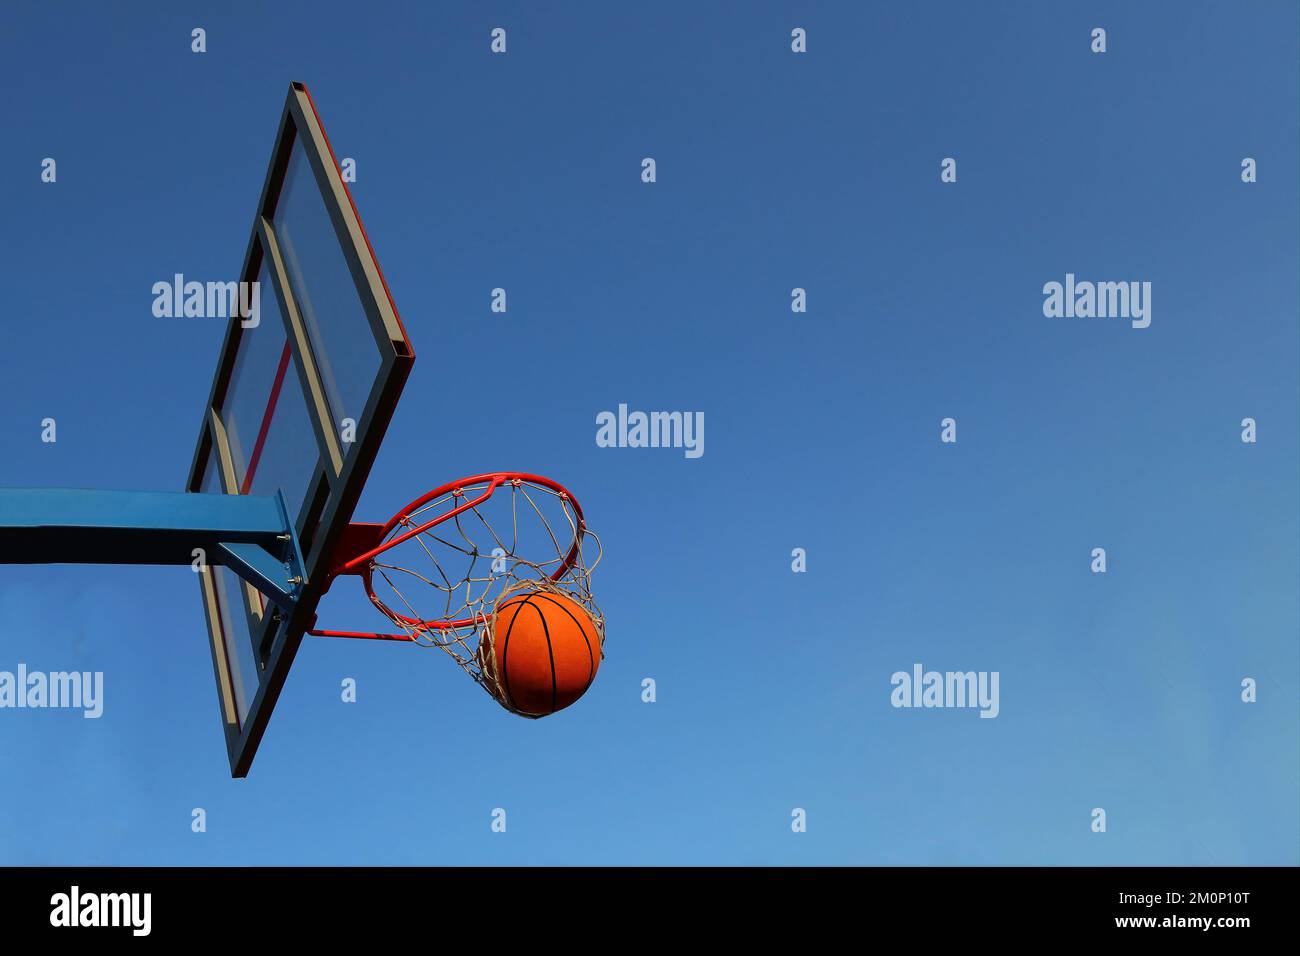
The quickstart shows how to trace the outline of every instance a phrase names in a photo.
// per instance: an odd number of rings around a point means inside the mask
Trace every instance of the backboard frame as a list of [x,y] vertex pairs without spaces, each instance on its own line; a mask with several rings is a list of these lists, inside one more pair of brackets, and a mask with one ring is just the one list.
[[[306,85],[294,81],[289,88],[240,273],[241,282],[255,282],[265,261],[297,375],[293,380],[301,384],[320,456],[299,515],[291,515],[302,547],[304,575],[298,600],[290,613],[270,608],[253,640],[259,682],[243,721],[238,720],[231,684],[231,654],[220,621],[212,574],[200,575],[215,680],[232,777],[246,777],[304,635],[311,624],[328,579],[329,560],[354,511],[415,358],[414,352]],[[332,421],[312,342],[292,289],[273,222],[295,143],[301,144],[347,264],[381,360],[352,444],[344,447]],[[188,492],[199,492],[211,461],[226,493],[240,494],[222,412],[245,330],[238,309],[230,319],[186,485]],[[269,309],[262,309],[262,321],[270,320]]]

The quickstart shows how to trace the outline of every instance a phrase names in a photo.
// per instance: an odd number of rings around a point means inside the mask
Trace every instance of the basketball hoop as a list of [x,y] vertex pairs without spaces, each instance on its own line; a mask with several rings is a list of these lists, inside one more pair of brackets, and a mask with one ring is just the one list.
[[[445,651],[497,700],[503,699],[493,667],[485,667],[480,648],[490,643],[496,611],[504,598],[529,591],[544,591],[570,598],[589,613],[599,635],[603,657],[604,619],[591,594],[591,574],[601,559],[600,539],[587,528],[580,504],[564,486],[543,476],[514,472],[480,474],[439,486],[411,502],[383,525],[350,525],[337,551],[342,556],[331,576],[358,575],[372,604],[399,629],[397,633],[309,630],[315,636],[405,641]],[[596,553],[590,563],[584,548],[589,537]]]

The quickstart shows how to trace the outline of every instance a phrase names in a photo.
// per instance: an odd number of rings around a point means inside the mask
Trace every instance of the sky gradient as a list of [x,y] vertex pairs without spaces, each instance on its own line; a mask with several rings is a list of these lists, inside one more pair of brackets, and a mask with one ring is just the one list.
[[[1300,861],[1300,333],[1300,13],[1293,3],[899,4],[413,4],[49,5],[21,2],[0,12],[6,214],[0,224],[9,299],[0,348],[0,485],[182,490],[224,330],[219,320],[153,317],[151,285],[171,278],[236,279],[289,81],[307,82],[338,155],[358,162],[353,193],[418,358],[356,518],[378,522],[427,489],[462,475],[507,468],[547,474],[573,487],[606,549],[594,583],[608,622],[607,659],[585,699],[546,721],[507,715],[437,651],[307,639],[247,780],[229,780],[198,591],[189,568],[0,566],[0,669],[104,671],[105,714],[1,709],[0,864],[1295,864]],[[891,673],[925,668],[1000,672],[1000,714],[891,708]],[[1042,286],[1066,277],[1152,283],[1152,323],[1044,317]],[[618,407],[704,412],[706,451],[598,448],[595,416]],[[344,581],[322,607],[322,625],[383,626],[359,589]],[[508,53],[489,53],[489,30],[507,28]],[[808,54],[790,52],[791,28],[808,29]],[[508,313],[489,311],[492,288],[508,290]],[[957,158],[957,183],[939,182],[944,157]],[[1241,182],[1242,158],[1258,160],[1258,183]],[[1240,441],[1242,418],[1258,421],[1258,443]],[[807,289],[808,312],[791,313],[792,288]],[[1107,53],[1089,51],[1095,26],[1108,30]],[[207,29],[207,53],[190,52],[193,27]],[[57,159],[57,183],[40,181],[42,158]],[[945,417],[957,419],[958,442],[939,442]],[[1107,549],[1107,573],[1088,570],[1095,547]],[[494,807],[507,809],[507,833],[490,832]],[[339,701],[345,677],[358,681],[358,702]],[[657,183],[641,182],[642,158],[657,160]],[[807,572],[791,573],[792,549],[807,549]],[[207,810],[207,833],[190,832],[194,807]],[[1240,702],[1245,677],[1258,681],[1258,702]],[[791,833],[794,807],[807,810],[807,833]],[[1094,807],[1107,810],[1107,833],[1090,831]],[[58,442],[40,441],[44,418],[58,421]]]

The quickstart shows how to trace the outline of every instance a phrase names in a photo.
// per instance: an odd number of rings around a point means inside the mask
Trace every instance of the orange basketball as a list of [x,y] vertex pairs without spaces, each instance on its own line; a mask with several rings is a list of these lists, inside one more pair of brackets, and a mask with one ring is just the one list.
[[495,682],[498,697],[507,708],[534,717],[545,716],[570,705],[583,695],[595,678],[601,659],[601,641],[592,617],[579,603],[563,595],[540,590],[515,594],[497,606],[493,639],[481,642],[478,652],[480,665],[490,685]]

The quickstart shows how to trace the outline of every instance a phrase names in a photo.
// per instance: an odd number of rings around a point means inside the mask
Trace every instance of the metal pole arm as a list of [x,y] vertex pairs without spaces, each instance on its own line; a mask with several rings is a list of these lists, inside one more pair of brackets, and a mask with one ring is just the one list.
[[[282,493],[270,496],[59,489],[0,489],[0,564],[40,564],[49,563],[185,565],[195,563],[195,549],[202,549],[206,563],[226,566],[288,608],[304,578],[302,558]],[[277,583],[281,564],[284,568],[283,585]],[[248,546],[266,551],[265,560]]]

